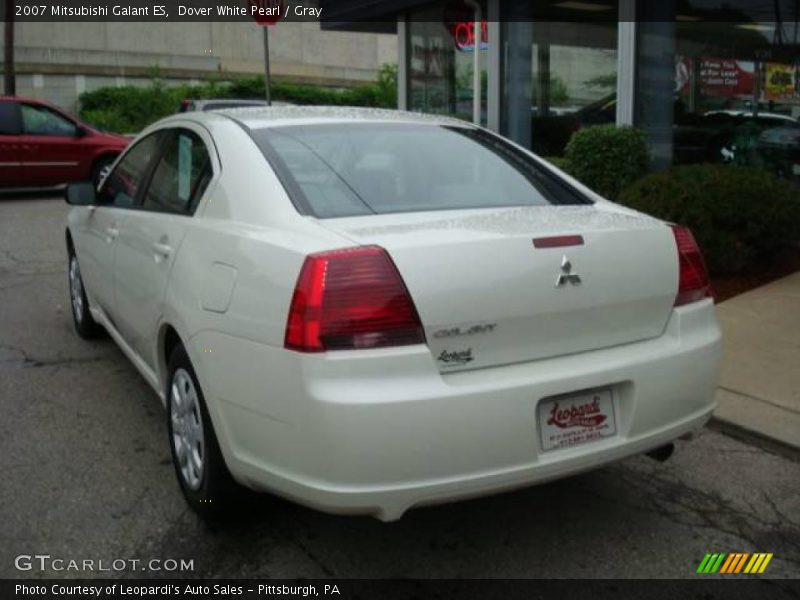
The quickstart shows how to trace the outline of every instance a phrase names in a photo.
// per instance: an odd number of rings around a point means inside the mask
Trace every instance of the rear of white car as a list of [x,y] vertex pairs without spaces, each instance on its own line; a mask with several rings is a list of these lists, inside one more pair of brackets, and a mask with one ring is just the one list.
[[[488,207],[386,209],[357,204],[382,194],[397,195],[391,175],[399,168],[372,154],[361,173],[343,173],[333,153],[346,154],[346,135],[330,156],[315,136],[326,127],[364,128],[364,123],[329,118],[319,123],[266,122],[235,116],[269,161],[279,185],[262,194],[265,202],[295,202],[299,232],[273,237],[252,231],[237,243],[250,263],[242,270],[225,319],[194,333],[188,343],[228,466],[235,477],[252,488],[274,491],[325,511],[372,514],[390,521],[414,506],[483,494],[553,479],[657,448],[703,425],[712,412],[718,369],[720,336],[704,266],[690,233],[598,199],[572,181],[559,178],[569,202],[504,206],[501,198]],[[204,227],[187,237],[181,255],[206,254],[216,235]],[[240,323],[253,324],[260,284],[264,295],[262,330],[245,332]],[[306,161],[318,158],[341,181],[325,183]],[[213,219],[233,202],[228,194],[215,208],[211,202],[203,217]],[[459,200],[470,190],[451,184],[442,193]],[[276,140],[275,134],[290,137],[296,149]],[[412,122],[408,127],[440,127]]]
[[[661,447],[702,426],[712,413],[719,365],[720,335],[703,260],[690,232],[607,202],[522,149],[490,133],[457,121],[404,113],[339,109],[282,108],[188,113],[162,121],[145,131],[115,166],[110,178],[131,191],[120,205],[73,196],[68,235],[73,312],[79,334],[87,336],[95,322],[103,325],[166,403],[176,473],[190,506],[203,513],[225,503],[229,476],[251,488],[274,492],[323,510],[396,519],[411,507],[496,492],[561,477]],[[191,201],[183,211],[164,214],[182,189]],[[163,190],[148,210],[151,187]],[[191,157],[206,157],[196,168]]]

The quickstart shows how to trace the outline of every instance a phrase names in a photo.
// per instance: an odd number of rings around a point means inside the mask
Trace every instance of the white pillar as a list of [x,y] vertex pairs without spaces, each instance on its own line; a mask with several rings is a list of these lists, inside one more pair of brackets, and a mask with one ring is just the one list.
[[617,108],[616,119],[617,125],[633,125],[635,117],[636,48],[637,32],[637,24],[635,20],[635,0],[620,0],[619,7],[617,62]]

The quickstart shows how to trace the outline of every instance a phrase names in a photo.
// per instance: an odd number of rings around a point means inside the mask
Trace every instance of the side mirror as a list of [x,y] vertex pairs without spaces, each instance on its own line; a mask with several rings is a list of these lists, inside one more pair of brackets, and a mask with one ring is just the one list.
[[81,125],[77,125],[76,128],[75,133],[75,137],[79,138],[83,138],[89,134],[89,132],[86,128]]
[[97,197],[96,190],[93,183],[89,182],[81,182],[79,183],[72,183],[68,184],[65,193],[65,199],[68,204],[75,206],[89,206],[97,204]]

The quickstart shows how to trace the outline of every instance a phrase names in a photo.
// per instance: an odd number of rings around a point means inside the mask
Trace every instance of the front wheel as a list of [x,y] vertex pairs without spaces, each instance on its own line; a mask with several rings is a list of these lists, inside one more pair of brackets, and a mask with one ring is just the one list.
[[69,250],[68,269],[70,296],[73,319],[75,329],[79,336],[84,339],[91,339],[97,337],[101,334],[102,330],[101,326],[94,321],[89,308],[89,302],[84,287],[77,257],[73,250]]
[[172,354],[169,364],[169,377],[166,391],[167,403],[168,429],[172,460],[181,489],[189,506],[202,517],[206,518],[219,516],[238,497],[239,489],[229,472],[222,456],[199,383],[185,349],[179,345]]

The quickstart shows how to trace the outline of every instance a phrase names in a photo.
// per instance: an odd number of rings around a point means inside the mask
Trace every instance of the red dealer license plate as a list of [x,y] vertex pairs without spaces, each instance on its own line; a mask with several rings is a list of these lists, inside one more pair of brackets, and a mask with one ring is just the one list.
[[539,404],[538,411],[539,428],[542,450],[547,451],[577,446],[594,442],[617,434],[613,395],[611,389],[602,389],[573,395],[561,396],[544,400]]

